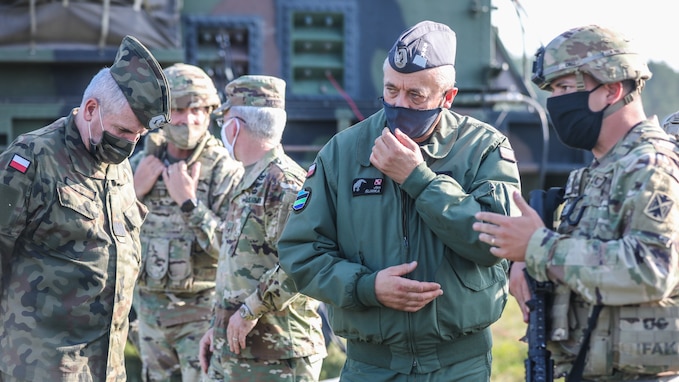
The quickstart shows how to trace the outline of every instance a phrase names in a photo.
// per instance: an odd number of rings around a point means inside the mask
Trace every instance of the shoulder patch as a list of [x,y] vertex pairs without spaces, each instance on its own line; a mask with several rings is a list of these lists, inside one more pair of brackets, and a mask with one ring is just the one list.
[[298,192],[297,197],[294,203],[293,204],[292,208],[294,212],[300,212],[305,208],[309,201],[311,196],[311,189],[307,187],[303,189]]
[[660,192],[655,191],[649,202],[645,208],[644,213],[650,218],[657,221],[664,221],[673,207],[674,202],[667,194]]
[[316,162],[313,162],[308,169],[306,176],[308,178],[312,177],[315,173],[316,169]]
[[499,148],[499,152],[502,159],[515,163],[517,162],[514,151],[511,149],[507,147],[500,146]]
[[14,169],[20,172],[25,174],[29,167],[31,163],[29,160],[15,153],[12,159],[9,164],[9,167]]

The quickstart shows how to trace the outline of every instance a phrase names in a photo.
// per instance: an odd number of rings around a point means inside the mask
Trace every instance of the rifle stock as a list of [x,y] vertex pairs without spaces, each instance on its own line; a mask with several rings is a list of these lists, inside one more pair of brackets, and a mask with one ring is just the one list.
[[[525,361],[526,377],[526,382],[552,382],[554,378],[554,363],[550,352],[547,348],[547,338],[549,321],[548,312],[550,305],[550,300],[554,287],[553,282],[537,282],[524,268],[524,275],[531,293],[531,299],[526,303],[530,311],[527,334],[528,346],[528,356]],[[554,229],[554,212],[563,201],[563,188],[551,188],[546,192],[542,190],[534,190],[530,192],[529,204],[537,211],[546,227],[550,229]]]

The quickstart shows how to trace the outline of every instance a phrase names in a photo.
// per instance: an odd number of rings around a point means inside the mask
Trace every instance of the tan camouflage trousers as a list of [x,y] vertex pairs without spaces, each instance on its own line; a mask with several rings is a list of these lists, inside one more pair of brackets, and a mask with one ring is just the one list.
[[165,328],[150,324],[139,318],[139,347],[142,364],[142,379],[149,382],[172,381],[195,382],[200,381],[201,375],[200,365],[198,357],[200,339],[210,326],[209,321],[199,321],[175,325]]
[[211,358],[207,376],[204,376],[203,382],[232,382],[249,381],[302,382],[317,382],[319,378],[323,362],[323,357],[319,355],[307,357],[279,360],[267,360],[245,359],[226,357],[222,357],[214,352]]

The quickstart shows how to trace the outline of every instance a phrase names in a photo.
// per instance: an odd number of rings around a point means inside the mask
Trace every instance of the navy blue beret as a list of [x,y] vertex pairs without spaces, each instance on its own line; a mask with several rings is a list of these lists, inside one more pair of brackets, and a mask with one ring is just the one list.
[[402,73],[410,73],[425,69],[446,65],[454,65],[456,53],[456,34],[451,28],[444,24],[431,21],[422,21],[402,33],[392,47],[388,55],[390,66],[395,70]]

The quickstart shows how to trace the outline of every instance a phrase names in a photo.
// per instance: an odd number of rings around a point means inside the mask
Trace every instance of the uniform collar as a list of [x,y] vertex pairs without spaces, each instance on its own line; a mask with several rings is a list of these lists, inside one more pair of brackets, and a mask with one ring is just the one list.
[[260,160],[245,168],[242,180],[239,184],[234,195],[239,195],[242,191],[251,187],[266,168],[278,158],[285,155],[281,144],[268,151]]
[[663,130],[653,118],[650,118],[639,123],[630,129],[622,139],[602,157],[598,161],[595,157],[594,162],[595,165],[600,165],[604,163],[610,163],[618,161],[636,147],[641,137],[650,133],[661,134],[662,136]]

